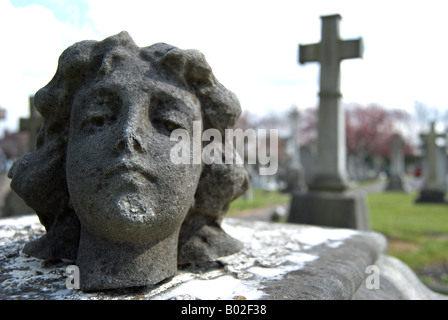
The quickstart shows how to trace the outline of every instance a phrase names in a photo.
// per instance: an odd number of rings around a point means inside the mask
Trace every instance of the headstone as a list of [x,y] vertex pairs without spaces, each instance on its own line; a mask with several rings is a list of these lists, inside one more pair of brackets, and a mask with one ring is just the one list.
[[21,118],[19,124],[19,131],[25,131],[29,132],[29,150],[32,151],[35,149],[36,141],[38,132],[42,124],[42,118],[36,108],[34,104],[34,96],[29,96],[29,106],[30,114],[29,118]]
[[329,16],[322,16],[322,38],[321,43],[299,46],[299,60],[301,64],[308,62],[319,62],[321,67],[320,78],[320,101],[318,115],[318,138],[317,161],[313,179],[309,185],[310,192],[299,192],[293,195],[290,212],[288,219],[289,222],[313,224],[336,227],[343,227],[361,229],[369,229],[370,227],[365,196],[349,190],[350,185],[347,178],[346,161],[345,119],[340,88],[340,60],[362,57],[363,51],[362,39],[348,40],[341,40],[339,34],[339,27],[340,15],[333,15]]
[[405,191],[407,190],[404,179],[404,148],[405,144],[402,138],[399,134],[394,134],[389,143],[391,150],[390,170],[390,174],[386,188],[386,190],[395,191]]
[[438,167],[437,171],[439,172],[438,176],[439,182],[445,192],[447,189],[447,159],[447,151],[445,147],[446,146],[438,146],[437,149],[437,154],[438,162],[437,160]]
[[363,181],[367,179],[368,179],[368,166],[367,166],[364,152],[360,152],[356,153],[352,153],[348,154],[347,161],[347,168],[348,176],[351,180],[356,181]]
[[424,173],[424,180],[419,196],[416,200],[416,202],[433,202],[438,203],[445,202],[445,195],[446,191],[445,186],[441,183],[440,176],[444,174],[444,173],[440,171],[441,167],[440,162],[441,158],[437,156],[438,154],[438,147],[436,143],[436,139],[441,138],[446,138],[444,134],[437,134],[435,128],[435,122],[431,122],[430,127],[430,131],[426,134],[422,134],[420,135],[424,143],[425,148]]
[[305,145],[300,147],[301,162],[304,169],[305,175],[305,179],[306,185],[308,185],[312,182],[314,174],[315,169],[316,157],[317,159],[316,153],[316,149],[315,145]]
[[249,181],[249,185],[247,189],[244,193],[243,195],[243,199],[248,202],[252,202],[253,200],[253,190],[251,172],[255,170],[252,170],[252,166],[246,166],[245,164],[245,168],[248,175]]
[[287,177],[287,185],[286,192],[306,191],[307,189],[305,177],[305,172],[301,161],[300,146],[298,142],[299,130],[299,124],[300,114],[298,108],[293,108],[290,113],[291,129],[292,158],[288,168]]
[[224,137],[224,131],[233,127],[241,112],[237,97],[217,81],[203,55],[195,50],[182,50],[164,43],[139,48],[125,31],[101,41],[84,41],[74,44],[62,53],[54,79],[35,94],[35,105],[43,120],[35,150],[19,158],[10,169],[11,187],[35,211],[47,232],[42,236],[26,244],[23,251],[27,255],[46,260],[64,259],[75,262],[80,271],[81,290],[88,291],[143,286],[157,283],[176,274],[178,265],[207,262],[236,252],[242,248],[242,243],[225,233],[220,225],[231,201],[243,194],[248,185],[248,178],[243,166],[234,160],[224,164],[192,161],[207,143],[193,139],[182,140],[191,151],[186,163],[176,164],[171,158],[175,142],[171,135],[178,128],[182,134],[192,136],[197,127],[200,134],[207,129],[217,129]]

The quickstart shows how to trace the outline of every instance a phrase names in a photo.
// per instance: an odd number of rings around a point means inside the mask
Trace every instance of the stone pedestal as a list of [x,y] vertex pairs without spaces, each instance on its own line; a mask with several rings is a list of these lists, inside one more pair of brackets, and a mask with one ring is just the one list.
[[[36,216],[28,216],[21,218],[0,220],[0,299],[106,300],[201,300],[195,306],[205,305],[207,300],[236,300],[359,299],[444,299],[448,297],[437,294],[425,287],[403,262],[386,255],[386,238],[380,234],[372,232],[289,224],[272,223],[234,219],[224,219],[222,226],[226,232],[244,243],[244,248],[239,252],[230,256],[220,258],[215,262],[179,269],[177,275],[158,284],[144,287],[85,293],[79,290],[66,288],[66,281],[69,276],[66,268],[75,262],[63,261],[49,263],[21,254],[24,243],[44,232]],[[181,312],[181,308],[171,308],[166,312]],[[216,314],[225,312],[217,307]]]
[[435,189],[433,190],[428,189],[424,189],[419,192],[419,196],[418,197],[415,201],[417,203],[443,203],[447,202],[445,198],[445,192],[440,190]]
[[398,175],[394,175],[389,178],[387,185],[385,189],[385,190],[390,191],[407,191],[407,189],[408,189],[406,185],[403,177]]
[[313,225],[341,228],[348,228],[362,230],[370,230],[370,225],[367,202],[364,194],[355,192],[339,192],[317,191],[310,191],[308,192],[300,192],[293,194],[288,222]]

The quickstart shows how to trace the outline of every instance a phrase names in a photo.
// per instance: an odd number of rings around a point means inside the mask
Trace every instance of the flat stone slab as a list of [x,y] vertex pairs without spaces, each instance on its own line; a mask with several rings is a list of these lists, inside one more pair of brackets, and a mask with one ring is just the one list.
[[[410,269],[400,261],[385,254],[386,238],[379,233],[346,229],[325,228],[304,225],[247,221],[240,219],[225,219],[222,225],[226,232],[245,243],[245,248],[240,252],[208,264],[180,268],[177,275],[157,285],[144,287],[89,293],[74,289],[67,289],[66,280],[69,275],[66,271],[67,266],[75,263],[69,261],[47,262],[23,255],[21,250],[27,241],[45,232],[35,215],[0,220],[0,299],[112,300],[116,299],[193,300],[227,300],[236,299],[259,300],[324,299],[446,299],[447,297],[433,292],[424,286]],[[376,279],[370,266],[374,266],[379,273]]]

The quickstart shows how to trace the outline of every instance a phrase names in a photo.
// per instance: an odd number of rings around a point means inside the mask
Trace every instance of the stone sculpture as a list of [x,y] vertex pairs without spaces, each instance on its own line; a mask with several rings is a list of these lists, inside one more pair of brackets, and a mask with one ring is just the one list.
[[82,291],[89,291],[155,284],[176,274],[177,265],[211,260],[234,253],[242,248],[242,244],[225,233],[221,227],[221,221],[231,201],[245,192],[249,182],[243,165],[229,164],[173,164],[170,160],[170,150],[175,142],[170,140],[170,132],[181,127],[191,133],[193,121],[201,121],[203,130],[214,127],[222,132],[232,127],[242,111],[236,96],[217,81],[203,55],[195,50],[182,50],[162,42],[142,49],[136,45],[126,31],[101,41],[84,41],[74,44],[62,53],[55,76],[47,85],[35,94],[35,104],[43,119],[43,124],[38,134],[35,150],[18,159],[10,169],[11,187],[36,213],[47,232],[44,236],[26,245],[23,251],[29,255],[47,260],[64,259],[75,261],[80,270]]

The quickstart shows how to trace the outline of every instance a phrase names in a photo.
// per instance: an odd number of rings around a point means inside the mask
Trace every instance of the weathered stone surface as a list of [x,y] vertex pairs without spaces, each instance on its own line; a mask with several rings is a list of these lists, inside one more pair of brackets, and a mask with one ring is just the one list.
[[[400,261],[386,255],[386,239],[378,233],[344,229],[324,228],[312,226],[248,221],[237,219],[223,219],[222,227],[227,233],[243,242],[245,246],[241,251],[212,263],[206,263],[179,269],[175,276],[158,284],[129,289],[110,290],[91,293],[66,288],[65,283],[67,278],[66,267],[73,262],[56,262],[50,263],[22,254],[20,250],[28,240],[44,233],[43,228],[35,216],[0,220],[0,260],[2,273],[0,275],[0,299],[105,299],[152,299],[156,300],[175,299],[200,299],[204,300],[227,299],[247,299],[251,300],[266,299],[286,300],[291,299],[446,299],[447,297],[433,292],[426,288],[409,268]],[[379,278],[378,289],[370,289],[366,284],[370,275],[367,268],[373,265],[379,268]]]
[[230,202],[247,190],[248,178],[243,166],[234,164],[212,165],[193,161],[195,151],[200,153],[206,142],[189,140],[190,154],[189,163],[178,164],[171,161],[171,150],[177,142],[171,139],[171,133],[179,128],[193,137],[194,123],[199,123],[200,136],[205,129],[213,128],[221,132],[232,127],[240,115],[241,109],[236,96],[217,81],[203,55],[195,50],[183,50],[163,43],[141,48],[137,46],[126,31],[101,41],[82,41],[71,46],[60,55],[57,72],[51,81],[35,95],[35,105],[44,120],[37,138],[36,150],[23,156],[15,162],[9,173],[12,188],[37,214],[47,233],[27,244],[24,249],[25,254],[47,260],[65,259],[75,260],[81,271],[82,290],[88,291],[154,284],[175,274],[178,260],[183,263],[214,260],[219,256],[231,254],[239,250],[242,245],[223,231],[220,224]]

